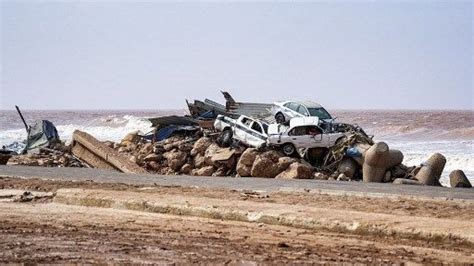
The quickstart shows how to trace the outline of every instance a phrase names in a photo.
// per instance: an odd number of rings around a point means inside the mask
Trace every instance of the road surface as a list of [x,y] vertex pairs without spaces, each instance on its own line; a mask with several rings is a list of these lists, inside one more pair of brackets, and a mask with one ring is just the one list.
[[119,183],[143,185],[175,186],[209,188],[219,188],[237,190],[248,190],[268,192],[289,191],[287,192],[301,191],[332,194],[343,194],[355,196],[375,196],[385,197],[392,196],[397,197],[402,196],[428,198],[437,198],[474,201],[474,189],[403,185],[398,185],[383,183],[373,183],[315,180],[293,180],[258,178],[207,177],[187,176],[147,175],[126,174],[107,170],[82,168],[56,168],[21,166],[0,166],[0,177],[37,178],[50,180],[71,181],[86,181],[90,180],[100,183]]

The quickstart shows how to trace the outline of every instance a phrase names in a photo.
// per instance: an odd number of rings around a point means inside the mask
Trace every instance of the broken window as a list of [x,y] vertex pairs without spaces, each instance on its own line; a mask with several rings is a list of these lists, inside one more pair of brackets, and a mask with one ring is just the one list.
[[262,129],[260,125],[256,122],[253,122],[252,126],[251,128],[256,131],[260,133],[262,133]]
[[319,127],[315,126],[299,126],[301,127],[296,127],[291,130],[288,134],[288,135],[293,136],[312,135],[317,135],[322,134],[322,130]]

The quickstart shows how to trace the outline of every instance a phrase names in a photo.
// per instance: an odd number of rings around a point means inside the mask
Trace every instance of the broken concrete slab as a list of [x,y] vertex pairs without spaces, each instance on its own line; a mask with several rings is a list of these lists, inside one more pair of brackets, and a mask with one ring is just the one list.
[[109,169],[114,169],[126,173],[130,173],[145,174],[147,171],[131,161],[126,157],[93,137],[87,133],[76,130],[73,134],[73,146],[72,151],[75,156],[85,161],[93,167]]

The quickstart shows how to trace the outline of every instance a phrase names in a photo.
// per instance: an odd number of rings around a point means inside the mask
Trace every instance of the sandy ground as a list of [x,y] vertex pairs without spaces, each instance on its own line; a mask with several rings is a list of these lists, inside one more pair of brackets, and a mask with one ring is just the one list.
[[[5,197],[0,203],[0,262],[22,262],[63,263],[68,262],[91,263],[128,262],[137,263],[157,262],[170,263],[205,263],[250,264],[254,262],[277,263],[351,262],[368,263],[408,262],[429,263],[474,263],[474,248],[473,244],[447,240],[431,241],[385,236],[353,234],[322,230],[308,230],[282,226],[221,220],[102,208],[75,206],[53,203],[50,197],[30,202],[13,202]],[[342,210],[354,210],[364,212],[409,215],[467,221],[474,221],[473,202],[405,199],[393,199],[325,195],[310,193],[275,193],[263,194],[241,191],[172,187],[147,187],[122,184],[102,184],[90,182],[66,182],[1,178],[0,189],[15,189],[53,192],[60,188],[81,188],[148,193],[158,193],[261,202],[316,206]]]

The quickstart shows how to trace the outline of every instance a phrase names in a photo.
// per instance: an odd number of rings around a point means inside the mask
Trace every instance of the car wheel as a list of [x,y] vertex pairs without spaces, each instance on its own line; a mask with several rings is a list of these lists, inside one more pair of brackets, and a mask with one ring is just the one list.
[[278,124],[284,124],[286,119],[285,120],[285,116],[281,113],[278,113],[275,115],[275,119]]
[[232,138],[233,134],[231,130],[230,129],[226,129],[221,133],[220,137],[220,141],[221,145],[225,147],[229,147],[230,146],[232,142]]
[[294,145],[290,143],[287,143],[282,146],[282,152],[287,156],[291,156],[295,154],[296,150],[295,146]]

